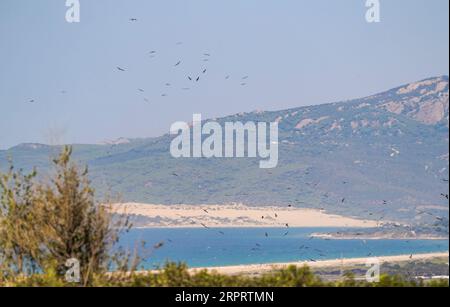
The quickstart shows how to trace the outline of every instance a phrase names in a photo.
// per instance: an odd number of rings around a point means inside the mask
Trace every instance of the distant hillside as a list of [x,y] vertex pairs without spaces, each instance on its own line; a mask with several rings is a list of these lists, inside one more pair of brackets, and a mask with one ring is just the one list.
[[[239,202],[262,205],[292,205],[315,208],[323,208],[331,212],[376,218],[389,217],[400,219],[409,219],[415,215],[418,222],[428,217],[416,213],[423,209],[448,217],[448,202],[440,193],[448,194],[448,183],[444,181],[449,176],[449,97],[448,76],[443,76],[412,83],[369,97],[347,101],[280,111],[243,113],[219,119],[217,121],[278,121],[280,129],[280,155],[278,167],[271,170],[258,169],[259,159],[174,159],[169,155],[170,136],[166,135],[158,138],[120,141],[99,145],[74,145],[76,158],[81,163],[89,165],[93,183],[100,195],[106,195],[109,191],[122,193],[123,200],[151,203],[176,204],[222,203]],[[56,153],[58,148],[37,144],[23,144],[5,151],[0,151],[0,166],[5,169],[7,157],[12,157],[15,165],[28,169],[35,166],[44,172],[48,170],[49,155]]]

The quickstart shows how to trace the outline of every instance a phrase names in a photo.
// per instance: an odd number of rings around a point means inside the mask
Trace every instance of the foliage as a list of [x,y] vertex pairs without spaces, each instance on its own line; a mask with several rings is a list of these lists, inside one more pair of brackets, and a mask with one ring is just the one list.
[[[420,281],[416,282],[403,279],[399,277],[383,275],[378,283],[371,283],[355,280],[353,276],[347,275],[343,281],[333,282],[325,282],[316,277],[307,266],[301,267],[291,266],[285,269],[263,274],[259,276],[252,276],[236,275],[230,276],[204,270],[198,271],[190,271],[186,265],[182,263],[167,263],[165,267],[158,271],[136,272],[127,274],[121,273],[112,273],[96,275],[93,281],[92,285],[98,287],[449,287],[448,280],[439,280],[427,282]],[[3,284],[4,285],[21,287],[26,286],[50,286],[55,287],[74,286],[74,284],[66,283],[52,275],[34,275],[28,278],[17,279],[15,283]]]
[[69,259],[76,259],[80,264],[80,276],[84,285],[91,284],[95,275],[107,271],[114,260],[117,269],[135,269],[130,267],[129,254],[111,255],[112,246],[118,241],[120,233],[129,227],[127,220],[114,219],[106,206],[97,204],[94,199],[94,192],[90,185],[87,168],[80,172],[76,165],[70,162],[72,151],[71,147],[65,147],[58,158],[54,159],[55,173],[48,185],[35,181],[36,172],[23,176],[21,171],[15,173],[12,167],[7,174],[1,175],[0,180],[1,205],[0,210],[0,279],[10,282],[39,272],[51,280],[57,281],[64,276],[67,270],[66,263]]

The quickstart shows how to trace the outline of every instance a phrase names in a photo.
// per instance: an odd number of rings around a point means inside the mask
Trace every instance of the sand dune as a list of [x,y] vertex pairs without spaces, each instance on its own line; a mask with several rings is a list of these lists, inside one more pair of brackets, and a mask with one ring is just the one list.
[[251,207],[237,204],[229,205],[158,205],[134,203],[112,204],[113,213],[124,213],[142,218],[138,226],[150,228],[163,227],[204,227],[203,225],[210,227],[286,227],[286,224],[292,227],[358,227],[362,228],[376,227],[378,222],[330,214],[320,210],[292,208],[288,207]]

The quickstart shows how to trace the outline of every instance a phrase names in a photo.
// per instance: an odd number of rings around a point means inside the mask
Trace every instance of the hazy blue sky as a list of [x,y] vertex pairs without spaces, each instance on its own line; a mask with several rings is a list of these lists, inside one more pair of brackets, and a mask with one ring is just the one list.
[[[381,24],[368,24],[365,20],[365,0],[154,0],[81,0],[81,24],[70,24],[65,21],[65,0],[0,0],[0,148],[5,148],[24,142],[50,142],[49,135],[59,136],[64,142],[91,143],[119,137],[142,137],[159,135],[166,132],[174,120],[191,120],[193,112],[201,112],[205,118],[258,109],[273,110],[334,101],[368,95],[405,83],[437,75],[448,74],[449,58],[448,0],[381,0]],[[201,77],[200,82],[193,84],[186,79],[188,75]],[[243,76],[249,76],[246,87],[240,85]],[[204,62],[204,53],[211,53],[210,62]],[[152,50],[158,51],[153,59],[147,53]],[[117,71],[116,66],[127,68],[126,72]],[[129,18],[137,18],[138,22],[130,22]],[[205,68],[209,69],[205,75],[200,72]]]

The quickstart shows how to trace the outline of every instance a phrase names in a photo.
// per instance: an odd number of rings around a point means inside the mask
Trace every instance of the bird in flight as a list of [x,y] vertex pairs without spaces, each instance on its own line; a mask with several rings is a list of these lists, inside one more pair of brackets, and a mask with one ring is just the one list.
[[27,102],[32,103],[36,102],[35,101],[34,99],[31,99]]
[[137,20],[137,18],[130,18],[129,21],[134,22],[138,21]]
[[197,77],[196,81],[197,83],[200,79],[200,77]]
[[204,69],[202,73],[205,74],[207,71],[207,69]]
[[164,242],[160,242],[156,244],[153,246],[154,249],[158,249],[164,246]]
[[441,193],[441,197],[442,196],[448,200],[449,200],[449,195],[447,194]]
[[138,91],[141,92],[145,92],[142,88],[138,88]]
[[118,66],[117,67],[116,66],[117,70],[124,72],[126,71],[126,70]]
[[181,63],[181,61],[179,61],[174,65],[175,67],[180,65]]

